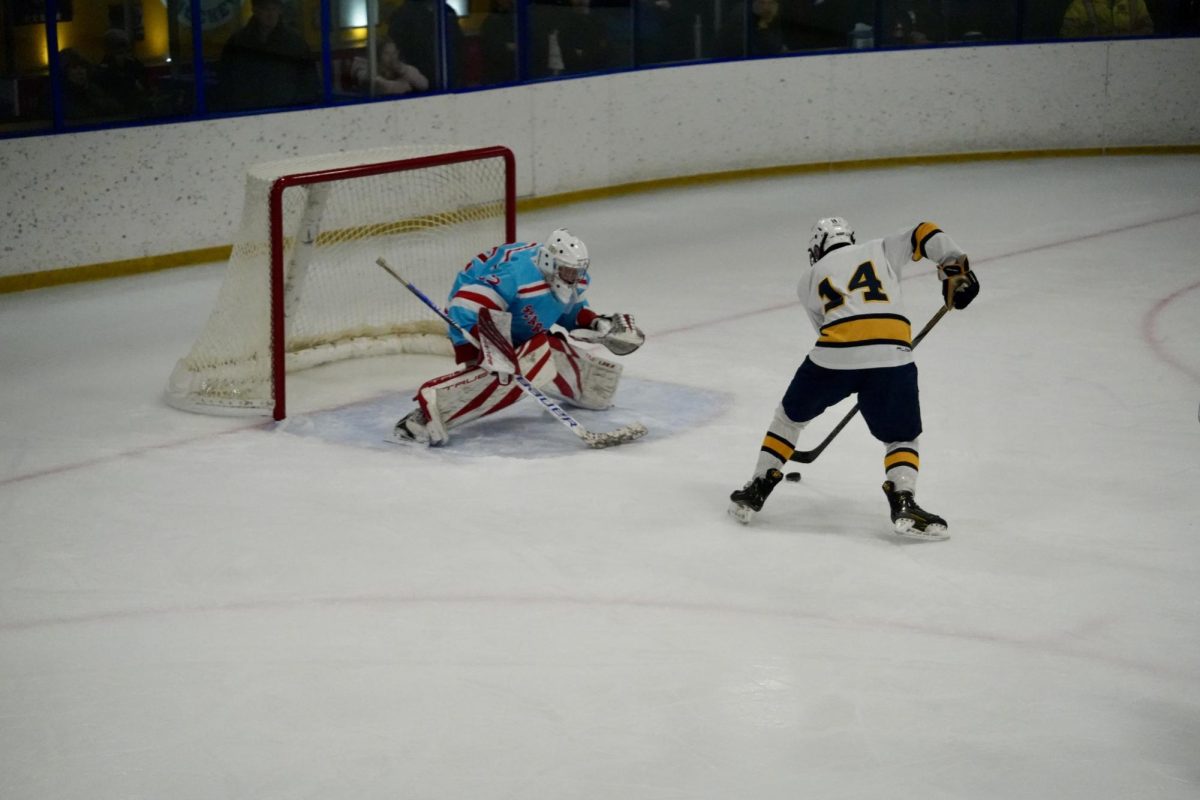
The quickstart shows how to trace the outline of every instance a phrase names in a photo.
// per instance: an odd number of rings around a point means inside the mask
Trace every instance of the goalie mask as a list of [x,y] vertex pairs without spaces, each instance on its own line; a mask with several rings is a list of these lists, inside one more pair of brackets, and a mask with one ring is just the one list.
[[572,303],[577,295],[577,286],[584,277],[590,264],[587,249],[584,243],[565,229],[556,229],[542,246],[537,257],[537,265],[556,297],[563,303]]
[[812,228],[809,245],[810,264],[816,264],[825,254],[838,247],[855,243],[855,232],[846,219],[839,217],[821,218]]

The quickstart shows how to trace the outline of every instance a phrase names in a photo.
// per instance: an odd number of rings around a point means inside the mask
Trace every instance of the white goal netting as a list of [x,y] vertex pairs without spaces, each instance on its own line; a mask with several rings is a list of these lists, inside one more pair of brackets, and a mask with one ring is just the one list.
[[[380,255],[434,300],[442,303],[454,276],[472,257],[508,240],[514,228],[510,153],[502,148],[431,147],[427,146],[339,153],[260,164],[248,169],[242,221],[214,311],[188,355],[179,361],[170,378],[165,398],[174,407],[209,413],[273,413],[277,420],[284,416],[285,373],[347,358],[403,352],[450,353],[444,322],[374,263]],[[272,190],[280,196],[277,220],[272,224]]]

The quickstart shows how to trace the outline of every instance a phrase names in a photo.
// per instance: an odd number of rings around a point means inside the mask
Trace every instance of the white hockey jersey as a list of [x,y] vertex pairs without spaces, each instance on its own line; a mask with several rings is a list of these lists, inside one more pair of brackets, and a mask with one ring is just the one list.
[[888,237],[840,247],[829,252],[808,270],[799,282],[798,294],[819,336],[808,356],[818,366],[833,369],[858,369],[900,366],[912,362],[911,325],[903,300],[900,272],[907,266],[926,257],[938,263],[950,257],[961,257],[964,253],[952,239],[931,222],[923,222],[914,228]]

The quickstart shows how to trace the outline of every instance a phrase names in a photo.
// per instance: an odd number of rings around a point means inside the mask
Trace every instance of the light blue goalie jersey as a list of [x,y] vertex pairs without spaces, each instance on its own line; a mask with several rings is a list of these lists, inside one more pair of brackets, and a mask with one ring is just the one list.
[[[568,302],[560,301],[536,265],[540,244],[519,242],[499,246],[488,253],[477,256],[456,277],[449,296],[448,315],[462,328],[469,331],[476,324],[481,308],[486,307],[494,311],[505,311],[512,314],[512,341],[518,347],[557,323],[567,329],[575,328],[579,311],[588,306],[583,296],[587,288],[588,274],[584,275],[577,284]],[[457,330],[450,328],[450,339],[457,346],[467,341]]]

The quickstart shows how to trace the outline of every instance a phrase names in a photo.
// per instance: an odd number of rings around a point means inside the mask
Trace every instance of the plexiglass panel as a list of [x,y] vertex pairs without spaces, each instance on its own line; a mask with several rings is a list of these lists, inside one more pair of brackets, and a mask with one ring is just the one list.
[[206,104],[210,111],[229,112],[314,105],[324,99],[321,77],[321,16],[319,0],[251,0],[241,5],[231,2],[210,5],[202,16],[203,55],[206,74]]
[[[49,74],[49,49],[47,41],[46,11],[44,3],[0,2],[0,26],[3,34],[0,38],[0,133],[39,132],[50,127],[53,121],[52,95]],[[72,15],[70,3],[60,4],[56,12],[59,20],[70,20]]]
[[1200,0],[1122,0],[1116,4],[1074,0],[0,0],[0,136],[125,124],[145,119],[191,118],[339,103],[350,103],[712,60],[773,57],[871,49],[1141,36],[1195,36],[1200,34]]

